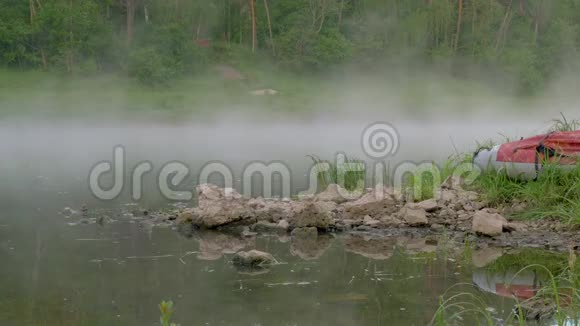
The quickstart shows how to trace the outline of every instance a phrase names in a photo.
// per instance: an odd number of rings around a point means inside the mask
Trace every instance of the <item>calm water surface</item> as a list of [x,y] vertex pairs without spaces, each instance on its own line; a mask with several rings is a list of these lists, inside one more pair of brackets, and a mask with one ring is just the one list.
[[[491,293],[506,280],[473,267],[469,262],[451,258],[420,238],[413,239],[400,237],[380,239],[365,235],[321,235],[316,239],[298,240],[283,236],[248,238],[209,232],[178,232],[169,228],[150,226],[128,216],[111,216],[115,221],[108,224],[77,224],[78,218],[66,218],[61,215],[30,207],[2,212],[0,216],[0,294],[0,325],[157,325],[159,316],[157,306],[161,300],[174,300],[176,308],[174,320],[182,325],[425,325],[431,320],[438,304],[438,297],[456,283],[473,283],[479,286],[465,288],[490,298],[490,307],[500,319],[511,311],[514,301]],[[230,263],[233,252],[252,248],[272,253],[280,263],[264,271],[239,270]]]

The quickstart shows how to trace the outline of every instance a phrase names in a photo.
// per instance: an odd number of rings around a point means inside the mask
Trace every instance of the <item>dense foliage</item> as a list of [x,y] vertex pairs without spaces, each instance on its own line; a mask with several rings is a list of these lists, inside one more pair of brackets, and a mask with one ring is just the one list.
[[179,75],[198,72],[210,63],[229,61],[235,63],[246,60],[269,60],[276,65],[297,71],[314,71],[332,68],[345,63],[370,67],[379,64],[410,65],[422,67],[444,67],[459,76],[485,71],[492,76],[510,76],[516,79],[522,91],[535,91],[559,71],[570,71],[577,68],[580,43],[580,0],[315,0],[0,0],[0,64],[12,67],[79,72],[124,71],[144,82],[165,82]]

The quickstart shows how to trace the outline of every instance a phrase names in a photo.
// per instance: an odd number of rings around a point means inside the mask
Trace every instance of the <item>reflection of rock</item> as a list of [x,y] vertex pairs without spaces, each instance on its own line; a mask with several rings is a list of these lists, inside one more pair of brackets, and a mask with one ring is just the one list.
[[504,227],[507,223],[507,221],[504,217],[499,214],[495,213],[491,213],[485,210],[482,210],[475,213],[472,223],[472,230],[477,233],[490,236],[494,236],[501,235]]
[[318,236],[318,232],[316,227],[303,227],[301,228],[297,228],[293,230],[292,229],[291,235],[292,237],[299,238],[310,238]]
[[177,230],[180,235],[187,239],[191,239],[193,237],[195,230],[194,226],[192,224],[184,223],[179,223],[181,224],[177,224]]
[[345,237],[344,242],[347,251],[361,255],[373,259],[387,259],[392,256],[396,243],[396,238],[380,238],[366,237],[359,235],[352,234]]
[[256,250],[252,250],[248,251],[242,251],[238,252],[234,255],[233,260],[234,265],[241,266],[250,266],[248,267],[257,266],[267,266],[276,263],[276,259],[272,255],[268,253]]
[[262,267],[256,266],[252,267],[240,266],[236,266],[236,270],[238,274],[250,276],[255,276],[264,274],[269,273],[270,269]]
[[232,254],[247,247],[254,246],[254,238],[240,238],[221,233],[211,232],[203,232],[198,234],[199,239],[199,250],[200,252],[197,257],[204,260],[216,260],[220,258],[225,254]]
[[435,252],[437,249],[437,241],[434,239],[426,237],[427,238],[412,238],[402,237],[397,239],[397,245],[405,249],[408,254],[425,253]]
[[305,260],[317,259],[330,247],[332,240],[332,236],[325,234],[318,234],[316,227],[310,227],[308,228],[302,228],[294,229],[291,234],[291,244],[290,251],[292,255],[297,256]]
[[503,250],[500,248],[488,247],[483,249],[475,251],[472,255],[472,262],[474,266],[478,268],[482,268],[490,264],[503,255]]

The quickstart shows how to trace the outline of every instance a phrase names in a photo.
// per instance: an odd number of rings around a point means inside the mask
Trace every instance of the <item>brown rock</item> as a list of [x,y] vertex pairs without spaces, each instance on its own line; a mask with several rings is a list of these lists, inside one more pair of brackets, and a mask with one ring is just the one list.
[[184,218],[190,217],[193,224],[202,228],[206,228],[211,229],[237,222],[242,222],[246,221],[250,225],[255,219],[255,215],[252,209],[248,205],[247,201],[241,195],[231,188],[220,188],[214,185],[208,184],[201,184],[196,187],[198,202],[198,207],[191,210]]
[[192,221],[194,217],[194,209],[191,208],[185,209],[177,214],[177,222],[180,223],[188,223]]
[[408,207],[401,210],[401,216],[405,222],[411,226],[423,226],[428,224],[428,220],[426,211],[424,209],[416,208],[408,208]]
[[496,236],[501,235],[504,227],[507,223],[507,221],[504,217],[499,214],[495,213],[491,213],[486,210],[482,210],[475,213],[472,223],[472,230],[476,233],[491,236]]
[[334,219],[333,212],[337,207],[336,203],[332,202],[308,201],[296,202],[292,207],[292,213],[288,220],[290,228],[313,227],[321,229],[327,229],[334,224]]
[[437,210],[438,206],[437,201],[434,199],[430,199],[417,203],[408,203],[406,206],[413,209],[421,209],[427,212],[432,212],[436,210]]
[[330,201],[341,204],[349,200],[342,195],[348,192],[347,191],[347,190],[343,188],[336,184],[330,184],[326,189],[326,190],[316,195],[315,198],[320,201]]
[[396,202],[393,196],[386,187],[384,190],[380,191],[374,190],[364,195],[355,201],[347,202],[344,206],[347,215],[351,218],[361,217],[366,215],[375,216],[381,216],[393,213],[397,210]]

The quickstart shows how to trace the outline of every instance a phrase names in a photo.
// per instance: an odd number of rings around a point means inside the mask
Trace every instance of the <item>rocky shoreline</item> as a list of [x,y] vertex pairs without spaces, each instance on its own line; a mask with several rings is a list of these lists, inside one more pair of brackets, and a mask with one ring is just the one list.
[[415,203],[406,201],[391,188],[383,187],[368,189],[358,198],[347,199],[339,186],[331,185],[321,193],[304,197],[297,200],[283,199],[244,198],[232,188],[223,189],[209,183],[197,186],[198,207],[176,210],[168,219],[173,220],[181,228],[203,229],[220,231],[250,237],[259,234],[276,234],[293,238],[314,239],[319,235],[338,233],[363,234],[374,239],[384,239],[400,236],[419,238],[444,235],[458,242],[470,241],[478,248],[494,247],[511,248],[534,248],[558,251],[580,250],[580,234],[577,227],[552,220],[520,221],[511,221],[502,216],[510,211],[526,209],[524,204],[516,204],[503,211],[489,207],[476,192],[466,191],[448,181],[439,190],[437,198]]

